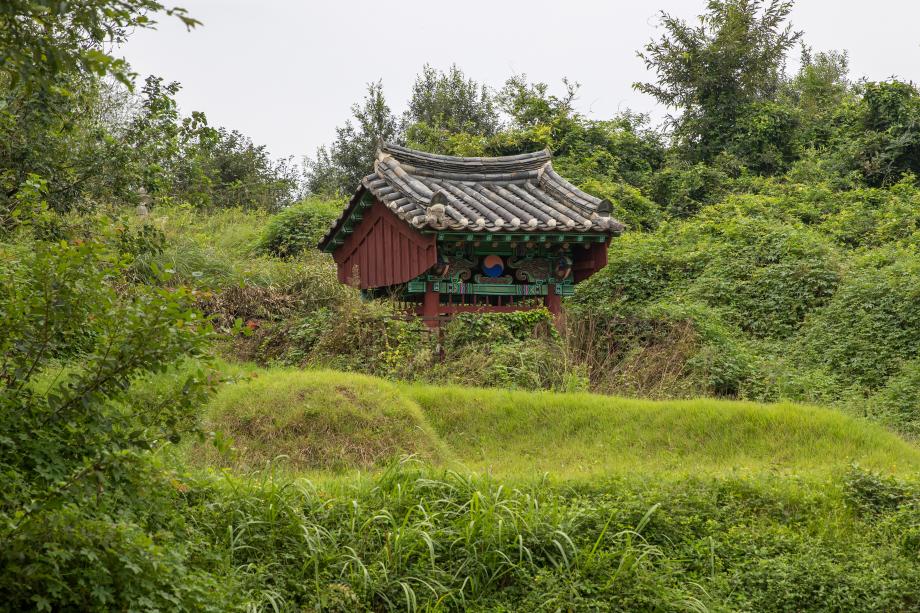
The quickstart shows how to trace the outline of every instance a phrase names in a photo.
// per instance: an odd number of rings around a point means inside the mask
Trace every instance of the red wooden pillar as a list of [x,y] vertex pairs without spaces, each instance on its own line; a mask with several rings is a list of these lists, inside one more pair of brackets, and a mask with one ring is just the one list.
[[548,310],[557,318],[561,315],[561,296],[556,293],[556,286],[550,283],[547,287],[547,293],[544,300],[544,303]]
[[438,327],[439,303],[439,293],[434,291],[432,282],[426,285],[426,291],[423,298],[423,307],[422,311],[423,321],[426,325],[432,328]]

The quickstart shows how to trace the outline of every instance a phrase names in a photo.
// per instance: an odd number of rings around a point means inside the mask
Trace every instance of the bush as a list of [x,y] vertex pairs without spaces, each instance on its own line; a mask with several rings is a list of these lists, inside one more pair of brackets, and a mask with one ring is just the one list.
[[692,216],[705,206],[718,201],[725,193],[729,177],[722,169],[700,163],[693,165],[678,163],[671,165],[667,165],[652,177],[649,195],[652,200],[660,204],[665,215],[672,218],[687,218]]
[[696,248],[707,253],[708,261],[701,274],[691,281],[687,290],[688,297],[722,309],[727,319],[755,337],[785,337],[794,332],[808,313],[827,302],[836,289],[841,272],[839,258],[830,242],[813,230],[766,219],[740,217],[709,223],[704,212],[698,226],[701,236]]
[[[432,345],[424,325],[415,318],[406,318],[387,301],[365,301],[357,296],[352,296],[339,304],[328,316],[304,321],[299,333],[304,340],[313,344],[304,362],[312,365],[359,372],[393,378],[413,379],[427,371],[434,358]],[[316,333],[304,326],[319,326]]]
[[908,502],[914,497],[906,484],[893,477],[866,470],[854,465],[844,477],[844,493],[847,503],[858,512],[871,514],[894,510]]
[[310,199],[287,208],[271,218],[259,243],[259,251],[283,258],[296,256],[310,249],[314,249],[321,238],[326,234],[332,221],[338,217],[343,207],[342,202],[314,199]]
[[868,404],[874,415],[898,431],[916,438],[920,436],[920,359],[915,359],[903,364],[900,369],[887,380],[884,387],[868,400]]
[[816,311],[805,321],[797,348],[802,360],[807,364],[826,367],[836,374],[871,391],[883,386],[887,378],[896,373],[901,363],[918,357],[920,342],[920,311],[915,306],[920,298],[920,257],[913,249],[901,249],[890,247],[869,252],[852,263],[838,289],[827,305]]
[[[156,403],[133,403],[127,392],[136,378],[163,371],[186,355],[200,355],[210,328],[192,308],[189,291],[122,286],[122,260],[98,241],[82,241],[30,244],[27,250],[5,252],[0,267],[0,315],[6,327],[0,341],[0,470],[5,485],[0,490],[0,596],[10,609],[129,609],[142,603],[151,608],[224,609],[226,593],[188,567],[182,538],[176,538],[166,527],[182,521],[172,512],[169,481],[152,461],[150,452],[196,429],[195,409],[208,387],[202,372],[191,373],[174,392]],[[80,361],[69,369],[52,360],[76,357]]]

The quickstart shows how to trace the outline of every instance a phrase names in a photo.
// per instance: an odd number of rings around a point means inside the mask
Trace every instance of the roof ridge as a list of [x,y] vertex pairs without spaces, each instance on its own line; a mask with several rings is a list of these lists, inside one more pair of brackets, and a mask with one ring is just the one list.
[[551,162],[551,152],[547,149],[535,152],[519,154],[508,156],[484,157],[467,157],[438,154],[416,150],[385,142],[378,151],[378,158],[383,155],[389,155],[398,161],[419,168],[426,168],[451,172],[476,172],[480,173],[505,172],[516,170],[530,170]]

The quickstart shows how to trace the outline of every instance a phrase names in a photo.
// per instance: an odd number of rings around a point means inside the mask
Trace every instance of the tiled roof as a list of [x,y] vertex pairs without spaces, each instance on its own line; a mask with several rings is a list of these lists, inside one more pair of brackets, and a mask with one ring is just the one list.
[[583,192],[553,171],[549,150],[495,158],[446,156],[422,152],[386,143],[378,151],[373,173],[365,177],[351,201],[320,243],[324,249],[343,225],[365,192],[369,192],[404,221],[419,229],[483,232],[593,232],[620,233],[624,225],[609,216],[610,203]]

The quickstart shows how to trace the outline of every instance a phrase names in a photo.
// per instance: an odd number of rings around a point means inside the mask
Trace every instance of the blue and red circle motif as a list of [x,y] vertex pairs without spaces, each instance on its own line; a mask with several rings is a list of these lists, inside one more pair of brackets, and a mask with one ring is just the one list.
[[501,275],[504,270],[504,263],[501,257],[496,255],[488,255],[483,259],[482,268],[483,272],[489,277],[495,278]]

